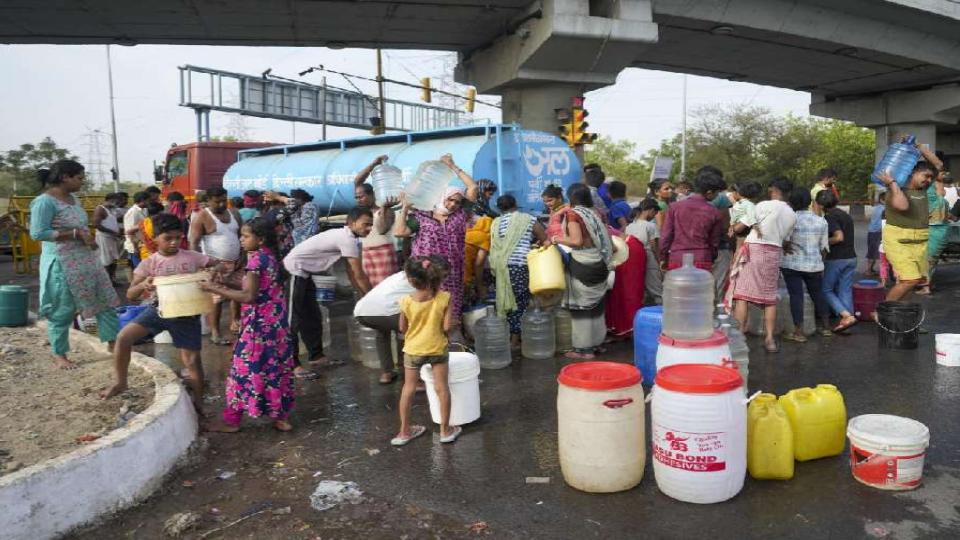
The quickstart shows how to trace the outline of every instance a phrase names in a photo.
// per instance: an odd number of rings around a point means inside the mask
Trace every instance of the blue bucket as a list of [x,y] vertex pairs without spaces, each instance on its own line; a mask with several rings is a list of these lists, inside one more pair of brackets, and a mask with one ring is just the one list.
[[138,316],[147,306],[142,305],[129,305],[115,308],[119,319],[119,327],[121,329]]

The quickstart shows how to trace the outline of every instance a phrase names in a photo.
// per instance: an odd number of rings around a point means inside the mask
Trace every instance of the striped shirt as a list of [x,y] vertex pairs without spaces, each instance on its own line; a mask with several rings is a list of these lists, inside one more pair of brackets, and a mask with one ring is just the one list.
[[779,266],[801,272],[823,272],[824,266],[821,250],[828,249],[828,226],[826,220],[810,211],[805,210],[796,212],[796,223],[788,240],[792,253],[784,253]]
[[[512,265],[527,266],[527,255],[531,248],[532,238],[532,231],[535,218],[531,218],[523,235],[516,247],[508,257],[507,264]],[[496,231],[498,238],[502,238],[506,235],[509,219],[501,219],[499,223],[498,231]]]

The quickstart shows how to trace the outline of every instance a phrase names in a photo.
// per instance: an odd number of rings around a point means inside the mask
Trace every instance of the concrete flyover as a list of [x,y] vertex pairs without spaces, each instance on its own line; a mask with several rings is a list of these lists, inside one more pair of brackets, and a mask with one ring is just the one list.
[[456,78],[485,92],[504,96],[504,121],[519,121],[530,128],[554,131],[553,108],[568,105],[570,96],[613,83],[626,66],[718,77],[810,92],[812,114],[849,120],[877,129],[879,153],[890,139],[908,130],[960,161],[960,4],[955,0],[373,0],[280,0],[112,2],[105,0],[7,0],[0,5],[0,43],[111,43],[129,45],[144,43],[414,48],[458,51],[460,58]]
[[[186,452],[197,436],[197,420],[190,398],[177,378],[167,366],[150,357],[134,352],[132,357],[133,369],[143,369],[153,377],[155,388],[154,403],[125,426],[75,451],[34,465],[0,478],[0,540],[29,538],[40,540],[59,537],[78,527],[92,523],[111,513],[131,506],[150,496]],[[71,339],[75,345],[106,351],[95,337],[71,330]]]

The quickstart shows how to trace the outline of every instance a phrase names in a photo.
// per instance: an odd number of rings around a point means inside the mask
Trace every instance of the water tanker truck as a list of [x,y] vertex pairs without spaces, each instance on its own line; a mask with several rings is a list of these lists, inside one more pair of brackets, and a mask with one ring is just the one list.
[[[353,181],[356,175],[378,156],[387,154],[390,164],[402,170],[404,183],[413,177],[422,162],[439,159],[443,154],[451,153],[456,163],[476,179],[490,179],[498,186],[497,195],[512,194],[523,211],[538,214],[543,211],[540,194],[547,185],[556,184],[565,188],[581,179],[581,166],[575,154],[560,138],[545,132],[526,130],[517,125],[499,124],[375,136],[242,150],[238,154],[238,160],[223,175],[223,185],[232,197],[251,189],[287,192],[298,188],[309,192],[324,215],[343,214],[355,205]],[[464,187],[458,178],[451,185]]]

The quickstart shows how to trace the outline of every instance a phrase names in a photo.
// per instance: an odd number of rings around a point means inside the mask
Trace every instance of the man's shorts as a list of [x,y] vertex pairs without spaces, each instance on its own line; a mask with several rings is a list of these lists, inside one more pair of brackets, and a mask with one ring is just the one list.
[[200,315],[171,318],[164,318],[160,317],[155,306],[148,306],[139,313],[131,322],[144,327],[156,335],[166,330],[170,333],[174,346],[178,348],[194,351],[201,351],[201,332]]
[[423,365],[430,364],[440,364],[447,363],[449,359],[449,353],[446,352],[440,355],[421,356],[404,353],[404,367],[407,369],[414,369],[419,370]]
[[927,245],[929,234],[928,229],[911,229],[894,226],[886,224],[882,232],[882,239],[885,256],[892,266],[898,279],[905,281],[916,281],[927,277],[928,267]]

